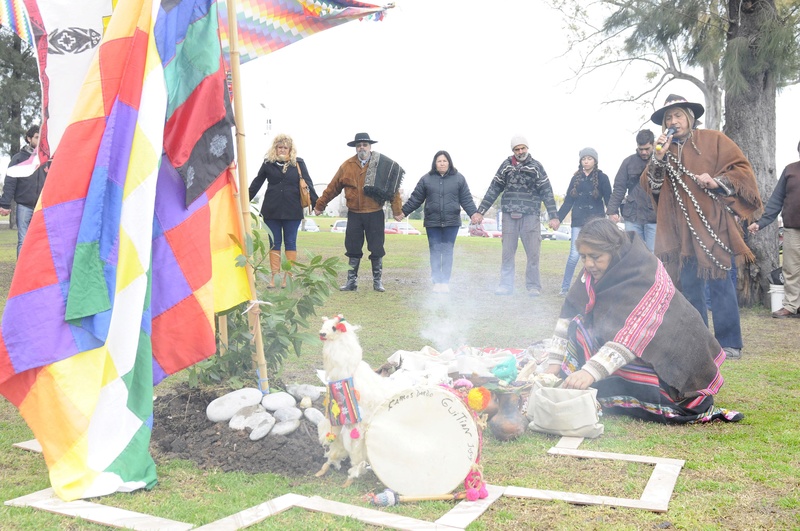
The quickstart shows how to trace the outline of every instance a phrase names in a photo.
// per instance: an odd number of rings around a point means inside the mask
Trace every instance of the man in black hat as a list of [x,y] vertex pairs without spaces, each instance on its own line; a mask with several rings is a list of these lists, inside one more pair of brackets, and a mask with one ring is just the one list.
[[384,246],[385,238],[383,204],[390,201],[394,217],[398,221],[402,220],[402,202],[399,189],[404,173],[399,165],[384,155],[371,151],[371,145],[378,142],[371,139],[367,133],[359,133],[346,145],[356,148],[356,155],[348,159],[342,164],[334,177],[316,203],[315,214],[320,215],[331,200],[344,191],[346,204],[348,211],[345,239],[346,256],[350,259],[346,285],[339,287],[343,291],[355,291],[357,287],[357,278],[365,237],[372,267],[373,281],[373,290],[381,292],[385,291],[382,281],[382,258],[385,254]]
[[762,203],[753,169],[742,151],[730,138],[718,131],[696,129],[697,120],[705,112],[702,104],[689,102],[681,96],[670,95],[662,108],[653,113],[651,120],[662,127],[663,133],[657,138],[655,150],[640,180],[641,186],[657,200],[657,221],[655,253],[679,283],[681,291],[708,324],[705,290],[708,285],[715,337],[730,359],[741,357],[742,340],[737,296],[732,273],[738,260],[755,260],[744,240],[741,221],[751,222],[762,212]]

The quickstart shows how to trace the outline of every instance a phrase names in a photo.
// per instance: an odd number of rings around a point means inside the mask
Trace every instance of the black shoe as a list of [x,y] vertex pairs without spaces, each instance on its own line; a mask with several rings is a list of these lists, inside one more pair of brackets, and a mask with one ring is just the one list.
[[740,348],[728,347],[722,347],[726,354],[726,359],[733,360],[738,360],[742,357]]
[[347,280],[346,284],[340,287],[340,291],[357,291],[357,279],[359,266],[360,262],[360,258],[354,258],[350,257],[349,260],[349,265],[350,269],[347,273]]
[[357,289],[357,283],[355,278],[351,281],[348,277],[348,280],[345,285],[344,285],[340,287],[340,291],[356,291]]

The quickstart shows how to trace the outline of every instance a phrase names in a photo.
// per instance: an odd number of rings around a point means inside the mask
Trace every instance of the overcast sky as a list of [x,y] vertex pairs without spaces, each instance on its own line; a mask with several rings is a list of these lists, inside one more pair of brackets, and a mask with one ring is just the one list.
[[[574,58],[560,58],[567,44],[560,13],[531,0],[496,0],[484,3],[449,0],[398,0],[382,22],[356,21],[314,35],[242,66],[249,178],[254,178],[270,140],[264,125],[270,117],[273,135],[284,131],[294,138],[300,156],[306,160],[315,185],[327,185],[341,163],[356,152],[345,145],[358,132],[365,131],[380,142],[372,147],[399,162],[407,172],[404,188],[411,189],[429,168],[436,150],[449,150],[455,165],[467,179],[473,194],[482,197],[502,160],[511,154],[509,140],[517,132],[527,137],[533,157],[543,163],[557,193],[563,194],[578,164],[578,150],[589,145],[599,151],[599,167],[613,179],[622,160],[635,151],[635,134],[644,124],[657,134],[660,129],[639,109],[628,106],[602,106],[602,102],[644,87],[643,72],[630,72],[620,81],[617,71],[585,78],[575,89],[569,80]],[[800,91],[795,90],[779,96],[777,161],[778,169],[795,160],[800,131],[790,129],[788,108],[796,110]],[[658,97],[659,106],[670,92],[702,102],[700,92],[687,82],[674,83]]]
[[[358,132],[367,132],[380,142],[373,147],[399,162],[407,172],[404,188],[410,191],[429,169],[434,153],[442,148],[450,152],[456,167],[464,174],[474,195],[482,197],[501,162],[510,154],[510,138],[517,133],[527,136],[533,157],[541,162],[549,175],[556,193],[563,194],[578,164],[578,150],[589,145],[599,152],[599,166],[612,180],[623,158],[635,152],[635,134],[644,124],[657,134],[659,129],[640,109],[625,105],[605,106],[601,102],[643,89],[644,71],[629,71],[620,81],[618,72],[611,71],[585,78],[576,88],[570,80],[575,57],[560,58],[568,45],[560,14],[533,0],[495,0],[481,3],[452,0],[398,0],[382,22],[355,21],[330,29],[243,65],[242,78],[248,181],[254,179],[271,139],[265,124],[270,118],[272,135],[282,132],[292,135],[318,189],[327,185],[341,163],[355,152],[345,144]],[[778,96],[777,171],[797,159],[796,147],[800,134],[790,117],[796,117],[800,91],[796,88]],[[657,98],[659,106],[669,92],[702,102],[700,92],[687,82],[673,83]]]

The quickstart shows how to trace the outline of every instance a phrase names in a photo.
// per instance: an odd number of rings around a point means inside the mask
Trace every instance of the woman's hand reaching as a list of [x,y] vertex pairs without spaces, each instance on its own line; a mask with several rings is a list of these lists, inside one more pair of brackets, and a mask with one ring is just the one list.
[[594,377],[588,372],[584,370],[580,370],[569,375],[562,384],[562,388],[573,389],[586,389],[594,383],[595,381]]

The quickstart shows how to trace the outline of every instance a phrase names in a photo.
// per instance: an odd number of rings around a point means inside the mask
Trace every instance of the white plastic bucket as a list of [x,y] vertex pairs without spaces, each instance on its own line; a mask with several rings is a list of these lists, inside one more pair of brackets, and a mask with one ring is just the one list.
[[782,285],[771,284],[768,292],[771,296],[771,311],[775,312],[779,310],[783,307],[782,303],[784,295],[784,286]]

